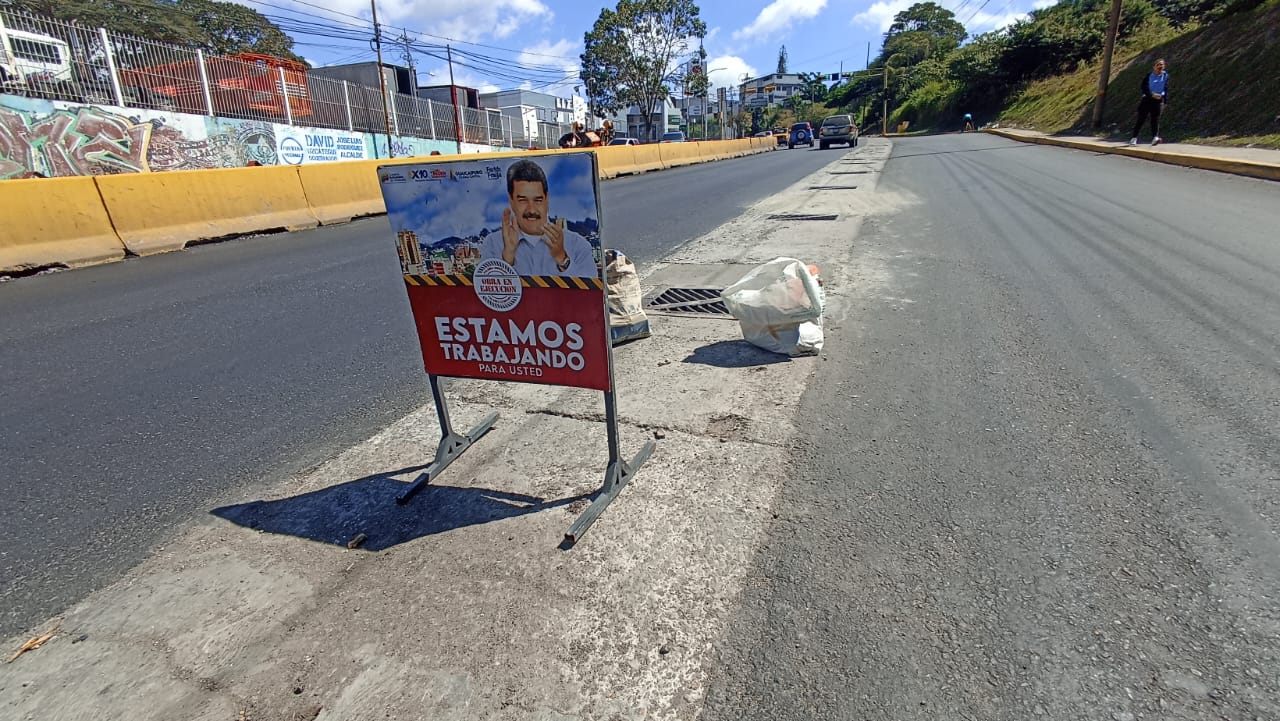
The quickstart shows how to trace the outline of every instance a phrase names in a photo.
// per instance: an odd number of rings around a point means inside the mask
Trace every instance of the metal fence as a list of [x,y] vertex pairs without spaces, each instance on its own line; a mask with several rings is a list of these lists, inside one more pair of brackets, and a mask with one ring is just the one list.
[[0,92],[28,97],[265,121],[300,126],[382,134],[388,131],[398,136],[514,147],[553,148],[570,126],[538,122],[535,134],[528,133],[511,117],[496,110],[460,107],[400,93],[388,93],[385,104],[381,89],[310,74],[303,63],[257,54],[214,56],[192,49],[49,18],[0,10],[0,33],[7,35],[12,53],[0,42]]

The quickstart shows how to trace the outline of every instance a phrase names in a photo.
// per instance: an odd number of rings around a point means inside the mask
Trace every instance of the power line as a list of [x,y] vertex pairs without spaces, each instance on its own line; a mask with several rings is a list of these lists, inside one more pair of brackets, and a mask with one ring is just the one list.
[[982,4],[970,16],[963,24],[967,27],[980,12],[989,4],[990,0],[983,0]]
[[[516,54],[525,54],[533,56],[567,60],[576,60],[580,58],[519,50],[438,35],[411,28],[401,27],[401,29],[418,36],[429,37],[456,45],[461,44],[501,51]],[[340,12],[303,0],[288,0],[296,4],[321,10],[344,17],[359,20],[367,25],[369,21],[359,16]],[[245,0],[251,3],[285,11],[297,13],[298,11],[261,0]]]

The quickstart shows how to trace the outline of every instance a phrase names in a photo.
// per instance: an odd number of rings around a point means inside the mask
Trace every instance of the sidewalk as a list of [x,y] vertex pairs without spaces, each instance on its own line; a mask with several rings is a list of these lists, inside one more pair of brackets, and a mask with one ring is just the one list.
[[[623,455],[656,438],[658,449],[580,543],[566,552],[557,546],[603,476],[606,453],[601,395],[575,389],[467,381],[448,383],[453,423],[464,430],[492,409],[501,412],[496,426],[407,505],[392,500],[429,458],[439,437],[431,403],[314,469],[247,497],[222,498],[121,579],[30,633],[57,632],[53,639],[0,668],[0,719],[348,721],[360,720],[683,721],[700,715],[713,654],[761,546],[803,520],[809,509],[774,505],[807,424],[795,413],[816,366],[841,358],[776,356],[747,345],[734,320],[653,315],[653,337],[617,348],[615,358]],[[830,164],[644,270],[646,291],[657,286],[722,286],[760,263],[784,254],[819,264],[827,289],[827,336],[850,332],[847,318],[885,292],[887,270],[855,261],[855,237],[864,217],[899,212],[912,198],[874,190],[892,144],[869,138],[851,152],[830,152]],[[838,214],[835,221],[770,220],[770,214]],[[6,658],[28,638],[0,639]],[[346,543],[359,533],[368,539],[354,551]]]
[[1280,150],[1261,148],[1239,148],[1208,146],[1179,143],[1165,143],[1152,147],[1149,138],[1138,146],[1129,146],[1126,140],[1121,142],[1087,136],[1054,136],[1031,130],[1004,128],[987,128],[984,132],[1019,141],[1129,156],[1181,166],[1210,170],[1263,179],[1280,180]]

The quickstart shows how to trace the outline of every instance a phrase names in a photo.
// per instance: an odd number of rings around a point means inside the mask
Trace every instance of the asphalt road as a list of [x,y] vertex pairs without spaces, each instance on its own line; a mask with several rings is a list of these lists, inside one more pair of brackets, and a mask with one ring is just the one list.
[[[199,246],[183,252],[0,283],[0,531],[0,636],[17,635],[122,574],[185,520],[225,502],[252,499],[255,488],[323,461],[429,400],[429,394],[386,219],[373,218],[348,225]],[[609,181],[602,185],[606,244],[623,249],[641,265],[718,226],[752,203],[795,182],[833,159],[833,153],[797,149]]]
[[826,361],[802,404],[814,432],[797,450],[767,546],[756,560],[732,635],[722,641],[706,719],[977,720],[1280,719],[1280,234],[1280,184],[972,135],[897,140],[876,192],[908,207],[864,222],[852,257],[887,278],[827,339]]

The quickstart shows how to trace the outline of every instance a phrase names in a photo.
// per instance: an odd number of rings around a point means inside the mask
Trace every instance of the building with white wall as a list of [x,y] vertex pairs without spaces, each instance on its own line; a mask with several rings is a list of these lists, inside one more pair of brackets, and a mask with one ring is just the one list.
[[739,87],[739,95],[744,108],[749,110],[783,104],[793,95],[802,93],[805,85],[797,73],[776,73],[774,74],[744,80]]

